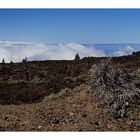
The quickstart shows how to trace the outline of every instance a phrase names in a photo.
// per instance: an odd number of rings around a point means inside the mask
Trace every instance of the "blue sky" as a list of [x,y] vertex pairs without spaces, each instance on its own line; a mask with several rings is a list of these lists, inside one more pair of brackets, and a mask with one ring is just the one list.
[[128,9],[126,10],[120,9],[83,9],[23,9],[0,9],[0,61],[4,58],[6,62],[10,62],[11,59],[15,62],[19,62],[26,57],[30,60],[60,60],[64,59],[69,60],[74,60],[75,54],[79,53],[81,58],[88,56],[100,57],[103,56],[120,56],[125,55],[132,54],[133,51],[140,51],[140,9]]
[[72,42],[83,43],[140,43],[140,9],[129,9],[125,10],[115,9],[110,10],[102,9],[73,9],[20,9],[14,10],[16,9],[0,9],[0,40],[17,41],[39,42],[48,43],[68,43]]

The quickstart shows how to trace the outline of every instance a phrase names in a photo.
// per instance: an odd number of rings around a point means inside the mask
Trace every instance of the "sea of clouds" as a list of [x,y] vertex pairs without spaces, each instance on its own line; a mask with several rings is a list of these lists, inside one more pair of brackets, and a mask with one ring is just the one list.
[[4,58],[6,62],[10,62],[11,60],[15,62],[21,62],[23,58],[27,57],[29,61],[34,60],[70,60],[74,59],[75,56],[78,52],[81,58],[88,56],[100,57],[101,56],[109,56],[107,55],[114,56],[118,56],[131,54],[134,50],[135,51],[137,50],[131,46],[127,45],[126,45],[123,47],[122,47],[115,49],[109,53],[107,52],[105,48],[101,47],[96,47],[96,45],[92,45],[90,46],[77,43],[58,44],[52,44],[36,43],[28,42],[10,41],[0,41],[0,61]]

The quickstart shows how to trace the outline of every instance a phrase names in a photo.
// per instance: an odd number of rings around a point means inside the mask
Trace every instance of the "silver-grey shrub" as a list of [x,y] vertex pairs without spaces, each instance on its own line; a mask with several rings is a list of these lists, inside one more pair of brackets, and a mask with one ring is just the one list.
[[108,60],[103,60],[99,63],[98,64],[94,64],[90,70],[90,73],[91,79],[89,83],[91,87],[91,91],[93,92],[95,96],[102,98],[107,102],[110,107],[110,109],[111,113],[114,118],[122,117],[126,115],[126,107],[130,105],[129,104],[135,97],[138,98],[140,97],[140,87],[139,89],[136,85],[140,83],[139,77],[136,75],[130,70],[125,68],[123,65],[119,64],[113,64],[113,61],[110,59],[106,59]]

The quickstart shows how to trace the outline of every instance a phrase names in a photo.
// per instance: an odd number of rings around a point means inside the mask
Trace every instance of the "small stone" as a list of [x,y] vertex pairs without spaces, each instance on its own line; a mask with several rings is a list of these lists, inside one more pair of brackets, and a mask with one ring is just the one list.
[[70,116],[74,116],[74,113],[72,112],[70,112]]
[[85,113],[81,115],[81,117],[86,118],[87,117],[87,113],[86,115]]
[[102,124],[100,123],[102,122],[96,122],[93,124],[98,125]]
[[54,118],[52,122],[54,124],[59,124],[60,121],[56,118]]
[[38,127],[39,129],[43,127],[41,126],[40,124]]
[[109,125],[106,126],[108,127],[106,128],[111,129],[111,126]]
[[73,119],[69,119],[69,123],[70,123],[74,124],[74,120]]
[[126,107],[129,106],[129,102],[125,102],[125,105]]
[[6,122],[8,119],[8,117],[7,116],[3,116],[3,118]]
[[140,123],[139,122],[135,122],[134,125],[135,127],[140,128]]

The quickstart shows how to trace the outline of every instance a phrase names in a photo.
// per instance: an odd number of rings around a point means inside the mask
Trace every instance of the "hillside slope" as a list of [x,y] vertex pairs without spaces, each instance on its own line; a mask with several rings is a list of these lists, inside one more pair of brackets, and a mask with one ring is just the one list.
[[91,81],[94,77],[91,77],[91,68],[93,64],[98,64],[99,66],[101,62],[105,60],[111,59],[111,66],[112,64],[115,72],[115,66],[119,66],[122,70],[124,68],[126,69],[137,77],[137,88],[140,89],[140,57],[139,52],[129,56],[118,57],[110,58],[96,58],[92,57],[84,58],[78,61],[46,61],[34,62],[12,63],[8,64],[2,63],[0,65],[0,130],[3,131],[140,131],[140,101],[139,97],[134,97],[132,101],[128,105],[126,116],[114,118],[110,113],[110,108],[106,103],[104,98],[98,98],[96,95],[97,90],[93,88],[91,89]]

